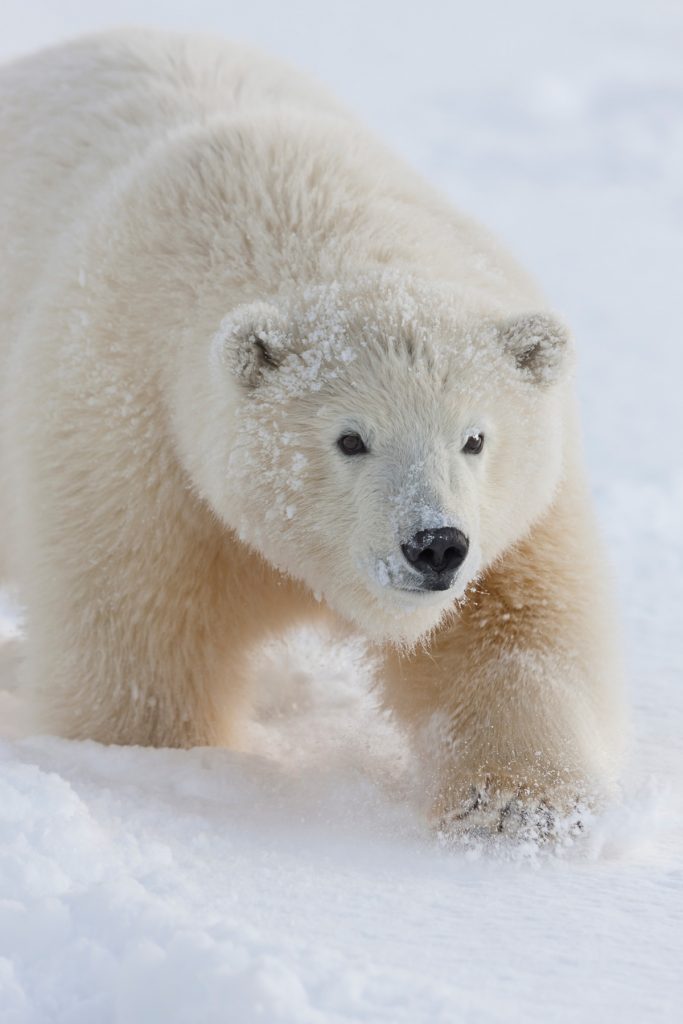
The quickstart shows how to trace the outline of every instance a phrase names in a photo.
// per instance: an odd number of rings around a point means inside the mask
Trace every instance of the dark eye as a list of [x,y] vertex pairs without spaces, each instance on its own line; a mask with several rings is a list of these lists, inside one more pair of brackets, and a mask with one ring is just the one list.
[[337,441],[337,445],[343,454],[351,456],[366,453],[368,449],[360,436],[356,433],[349,433],[341,436]]
[[481,433],[477,433],[469,436],[467,439],[462,451],[469,454],[478,454],[482,451],[484,443],[484,435]]

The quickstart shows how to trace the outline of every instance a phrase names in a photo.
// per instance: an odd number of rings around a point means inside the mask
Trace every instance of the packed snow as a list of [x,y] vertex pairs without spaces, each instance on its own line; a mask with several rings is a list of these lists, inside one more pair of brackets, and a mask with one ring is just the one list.
[[683,250],[683,7],[668,0],[487,3],[370,1],[321,6],[313,0],[235,2],[123,0],[114,5],[5,0],[0,17],[0,58],[118,21],[207,29],[256,43],[314,72],[458,204],[490,225],[534,273],[577,334],[586,453],[600,517],[611,552],[621,601],[634,733],[620,802],[552,851],[522,844],[490,847],[441,841],[426,825],[419,773],[401,733],[375,705],[365,651],[334,638],[304,632],[261,654],[257,706],[244,751],[117,749],[24,734],[20,697],[11,686],[20,652],[20,611],[7,594],[0,605],[0,1016],[1,1024],[252,1024],[549,1021],[678,1021],[683,1003],[683,633],[683,414],[679,300]]

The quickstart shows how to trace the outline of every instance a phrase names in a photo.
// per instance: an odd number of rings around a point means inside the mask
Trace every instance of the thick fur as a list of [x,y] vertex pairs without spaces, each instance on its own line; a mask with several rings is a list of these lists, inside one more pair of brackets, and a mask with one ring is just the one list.
[[[323,615],[361,630],[378,649],[382,693],[414,735],[432,778],[436,812],[455,822],[492,806],[499,826],[513,801],[553,808],[604,788],[614,776],[622,732],[617,664],[605,568],[583,479],[571,378],[571,343],[524,274],[481,229],[459,215],[307,79],[250,51],[208,39],[127,31],[79,41],[6,66],[0,73],[0,310],[2,317],[1,568],[19,587],[27,612],[26,684],[41,727],[106,742],[176,745],[240,743],[240,718],[248,706],[249,654],[264,636]],[[415,533],[445,524],[459,528],[471,541],[467,557],[449,591],[420,593],[400,546]],[[344,457],[335,441],[348,431],[361,433],[370,451]],[[466,455],[462,446],[472,432],[486,434],[482,455]]]

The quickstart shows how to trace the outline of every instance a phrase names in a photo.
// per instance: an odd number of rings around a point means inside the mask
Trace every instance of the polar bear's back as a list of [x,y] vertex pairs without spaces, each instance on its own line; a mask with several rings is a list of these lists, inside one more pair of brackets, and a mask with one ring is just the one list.
[[306,77],[280,63],[240,46],[207,37],[138,30],[127,30],[78,40],[0,68],[0,232],[13,246],[9,266],[1,266],[0,309],[6,316],[8,303],[24,300],[33,281],[24,279],[21,272],[34,278],[37,267],[65,230],[83,219],[83,210],[123,167],[143,154],[150,146],[187,124],[200,122],[216,114],[282,104],[310,110],[334,110],[334,101]]
[[[209,37],[140,30],[128,30],[80,39],[0,68],[0,238],[0,314],[4,327],[0,340],[0,355],[42,281],[54,281],[64,253],[72,249],[72,235],[99,221],[117,183],[133,177],[154,148],[170,147],[184,132],[217,126],[216,148],[232,115],[255,135],[278,128],[272,145],[281,147],[274,169],[271,150],[254,145],[251,158],[260,161],[252,182],[247,145],[239,169],[230,168],[228,149],[212,161],[212,187],[220,202],[224,176],[247,172],[247,204],[228,213],[253,222],[258,204],[257,184],[283,208],[308,208],[314,225],[292,224],[289,236],[298,235],[301,249],[314,248],[331,233],[335,252],[346,248],[358,256],[359,266],[366,267],[370,254],[363,252],[356,224],[365,224],[364,235],[397,259],[397,241],[401,241],[412,267],[478,292],[511,309],[533,302],[535,290],[516,265],[480,227],[460,215],[362,129],[316,82],[279,62],[247,48]],[[304,165],[314,148],[318,157],[314,175],[321,198],[316,211]],[[318,265],[320,252],[302,256],[302,264]],[[348,203],[354,205],[355,218],[345,214]],[[289,125],[293,143],[285,138]]]

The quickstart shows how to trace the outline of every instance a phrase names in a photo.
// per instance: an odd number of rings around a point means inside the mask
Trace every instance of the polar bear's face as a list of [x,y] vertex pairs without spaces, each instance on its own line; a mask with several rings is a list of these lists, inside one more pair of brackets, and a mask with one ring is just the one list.
[[212,454],[207,491],[216,511],[246,541],[280,569],[303,580],[333,608],[372,636],[412,641],[436,625],[443,613],[465,597],[469,584],[509,546],[522,537],[551,500],[561,469],[566,335],[548,316],[530,316],[498,323],[452,309],[439,293],[391,288],[383,294],[347,294],[332,288],[313,291],[297,306],[254,304],[225,319],[213,345],[214,380],[222,395],[222,408],[213,412],[223,431]]

